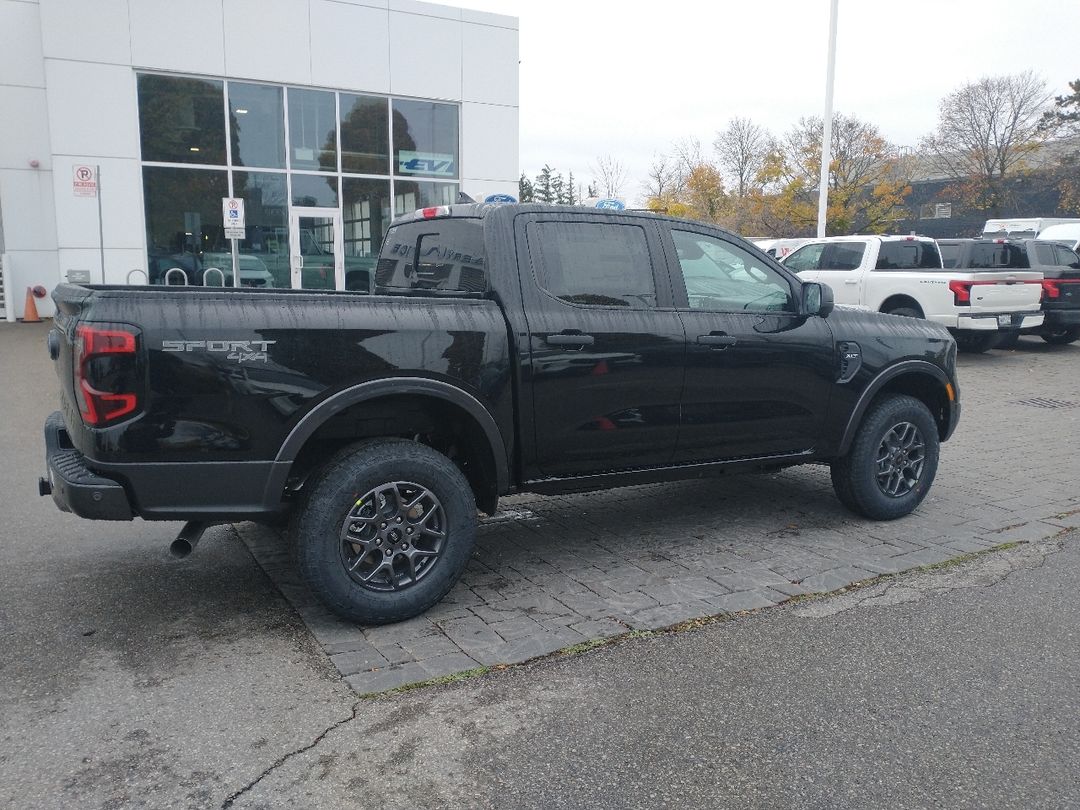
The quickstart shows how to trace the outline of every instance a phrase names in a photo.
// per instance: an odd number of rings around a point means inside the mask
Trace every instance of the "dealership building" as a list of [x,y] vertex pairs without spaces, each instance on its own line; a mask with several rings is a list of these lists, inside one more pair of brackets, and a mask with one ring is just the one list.
[[[0,0],[0,242],[5,318],[21,317],[27,286],[51,288],[64,279],[113,284],[164,283],[338,289],[362,289],[391,219],[422,207],[453,202],[461,191],[475,198],[516,193],[518,172],[518,33],[516,18],[408,0],[10,0]],[[51,299],[36,302],[43,317],[52,313]],[[224,228],[241,207],[241,227]]]

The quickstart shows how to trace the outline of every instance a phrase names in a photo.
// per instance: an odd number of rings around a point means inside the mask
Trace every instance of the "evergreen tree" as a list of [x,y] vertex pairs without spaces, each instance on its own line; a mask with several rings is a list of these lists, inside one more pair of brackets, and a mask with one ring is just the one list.
[[579,201],[576,196],[575,191],[575,182],[572,170],[568,171],[568,180],[566,185],[565,204],[570,205],[576,205]]
[[519,192],[518,196],[520,203],[532,202],[536,199],[533,184],[525,175],[523,171],[519,180]]
[[555,201],[552,182],[552,170],[550,166],[545,164],[539,175],[537,175],[534,185],[534,199],[539,202],[551,203]]
[[559,204],[565,204],[565,180],[561,172],[553,172],[551,178],[552,202]]

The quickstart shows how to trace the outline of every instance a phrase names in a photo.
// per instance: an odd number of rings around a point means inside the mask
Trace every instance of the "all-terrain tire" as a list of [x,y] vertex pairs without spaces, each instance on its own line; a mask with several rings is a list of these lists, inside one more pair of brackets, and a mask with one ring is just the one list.
[[[475,543],[477,516],[474,496],[467,480],[449,458],[424,445],[404,439],[378,439],[354,445],[331,459],[305,487],[308,493],[294,513],[290,529],[298,569],[314,593],[331,610],[345,619],[370,625],[402,621],[422,613],[438,602],[456,583],[469,560]],[[374,548],[378,524],[365,514],[361,501],[390,503],[395,491],[417,492],[423,489],[432,495],[419,510],[419,516],[440,509],[434,528],[443,535],[435,558],[418,557],[422,573],[396,589],[389,582],[395,569],[374,572],[387,583],[362,584],[355,569],[350,574],[348,554],[360,557],[361,541],[345,540],[346,524],[373,532],[369,545],[373,553],[361,562],[370,570],[383,561]],[[388,512],[391,526],[396,519],[402,528],[397,540],[417,552],[421,522],[413,522],[412,512]],[[396,557],[387,556],[385,561],[410,575],[404,552]],[[383,487],[392,487],[386,495],[367,497]],[[403,532],[411,525],[409,537]]]
[[[831,464],[831,477],[834,489],[840,502],[853,512],[874,520],[893,520],[907,515],[919,505],[930,489],[938,466],[940,443],[937,425],[926,404],[910,396],[889,394],[876,401],[864,416],[848,453]],[[880,482],[879,474],[884,475],[879,460],[882,453],[887,451],[894,430],[900,425],[910,425],[916,430],[922,447],[922,464],[919,474],[910,484],[910,489],[900,494],[886,494]],[[905,486],[910,482],[902,476]]]
[[1080,327],[1072,327],[1068,328],[1053,330],[1044,330],[1040,335],[1045,342],[1052,345],[1066,345],[1077,341],[1080,337]]

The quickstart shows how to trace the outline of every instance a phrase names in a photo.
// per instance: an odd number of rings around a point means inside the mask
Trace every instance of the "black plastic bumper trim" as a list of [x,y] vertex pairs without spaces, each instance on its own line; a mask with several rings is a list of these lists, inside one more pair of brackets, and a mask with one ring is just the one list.
[[[88,468],[83,455],[72,447],[60,412],[54,412],[47,419],[45,425],[46,460],[49,488],[54,501],[62,511],[70,512],[84,518],[102,520],[133,520],[133,513],[123,486],[117,482],[99,475]],[[47,488],[39,485],[39,492]]]

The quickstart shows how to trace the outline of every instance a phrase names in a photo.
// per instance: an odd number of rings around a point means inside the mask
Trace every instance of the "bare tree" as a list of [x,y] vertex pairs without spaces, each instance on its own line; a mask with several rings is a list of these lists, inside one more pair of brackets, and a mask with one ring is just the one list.
[[1042,122],[1051,97],[1044,81],[1031,70],[1016,74],[982,78],[947,95],[940,103],[938,124],[934,133],[923,140],[922,149],[936,168],[957,182],[968,202],[976,207],[998,211],[1006,201],[1006,177],[1024,169],[1028,158],[1049,136]]
[[590,164],[589,168],[595,177],[601,189],[606,197],[611,198],[618,197],[622,188],[625,184],[627,179],[627,171],[624,165],[611,155],[602,155],[597,157],[594,164]]
[[747,118],[736,117],[732,119],[724,130],[718,133],[713,145],[718,156],[721,170],[738,198],[745,197],[755,185],[755,181],[765,164],[767,157],[774,147],[773,139],[768,131]]
[[647,179],[643,186],[647,199],[663,200],[678,193],[683,183],[683,179],[674,160],[666,154],[660,154],[655,156],[647,175]]

